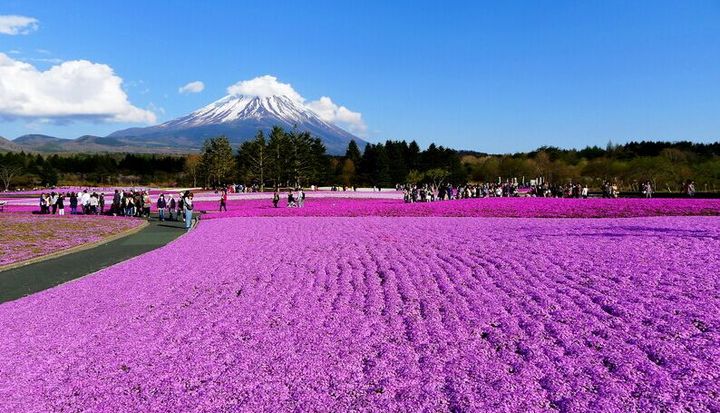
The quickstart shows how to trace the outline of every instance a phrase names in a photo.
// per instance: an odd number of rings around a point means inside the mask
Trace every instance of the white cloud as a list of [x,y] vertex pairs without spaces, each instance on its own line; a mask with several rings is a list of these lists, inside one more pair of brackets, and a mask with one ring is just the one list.
[[319,100],[306,102],[305,98],[295,91],[291,84],[279,82],[275,76],[265,75],[250,80],[240,81],[227,88],[227,92],[232,95],[239,95],[265,97],[276,96],[285,96],[315,112],[322,120],[335,124],[353,133],[364,136],[367,130],[367,127],[362,118],[362,114],[358,112],[354,112],[343,106],[335,104],[329,97],[323,96]]
[[44,63],[58,64],[63,62],[63,60],[59,58],[26,58],[25,60]]
[[190,82],[183,86],[178,89],[178,92],[182,94],[191,93],[198,93],[203,91],[205,87],[204,83],[201,81],[192,81],[194,82]]
[[39,21],[37,19],[30,17],[14,15],[0,15],[0,34],[13,35],[24,35],[37,30]]
[[321,119],[335,124],[351,132],[361,136],[365,135],[367,131],[367,127],[363,121],[361,113],[351,111],[344,106],[337,105],[329,97],[323,96],[318,100],[305,103],[308,107],[319,115]]
[[279,83],[276,77],[269,75],[265,75],[249,80],[241,81],[227,88],[227,92],[232,95],[239,95],[263,97],[280,96],[285,96],[295,101],[300,103],[304,102],[304,98],[297,93],[289,83]]
[[77,119],[84,119],[96,121],[155,123],[156,117],[153,112],[133,106],[122,88],[122,79],[114,73],[110,66],[83,60],[66,61],[42,71],[28,63],[13,59],[0,52],[0,117],[50,120],[55,121],[71,121]]

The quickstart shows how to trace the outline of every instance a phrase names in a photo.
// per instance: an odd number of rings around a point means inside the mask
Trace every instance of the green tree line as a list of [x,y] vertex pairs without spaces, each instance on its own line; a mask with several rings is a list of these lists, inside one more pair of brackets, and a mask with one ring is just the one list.
[[720,143],[662,142],[632,142],[621,145],[608,144],[605,148],[594,146],[581,149],[566,149],[543,147],[531,152],[497,155],[458,151],[433,144],[422,150],[416,142],[390,140],[361,147],[352,140],[343,156],[328,155],[321,141],[305,132],[288,131],[275,127],[268,134],[261,131],[252,139],[234,149],[224,136],[206,140],[201,154],[184,155],[98,154],[43,155],[20,152],[0,154],[0,186],[29,188],[40,186],[75,185],[180,185],[213,187],[237,183],[267,188],[276,187],[320,185],[387,187],[409,182],[448,182],[456,184],[490,182],[512,178],[529,180],[540,177],[553,184],[582,183],[596,189],[605,181],[614,181],[624,191],[638,190],[639,182],[651,181],[657,191],[680,191],[684,182],[694,180],[699,191],[717,191],[720,187]]
[[185,156],[146,155],[140,154],[65,154],[44,155],[21,152],[9,152],[4,154],[0,153],[0,174],[12,178],[4,182],[0,181],[1,185],[26,188],[41,186],[72,185],[131,185],[153,183],[174,184],[185,167]]
[[565,184],[569,182],[586,184],[591,188],[598,189],[604,180],[616,183],[622,191],[639,191],[642,182],[651,181],[656,191],[677,192],[682,190],[683,184],[691,180],[695,182],[698,191],[717,192],[720,188],[720,143],[707,144],[686,142],[632,142],[622,145],[608,144],[606,148],[594,146],[578,150],[573,149],[569,150],[552,147],[542,147],[532,152],[507,155],[461,154],[461,161],[468,172],[468,181],[495,181],[500,177],[513,177],[530,179],[541,177],[554,184]]

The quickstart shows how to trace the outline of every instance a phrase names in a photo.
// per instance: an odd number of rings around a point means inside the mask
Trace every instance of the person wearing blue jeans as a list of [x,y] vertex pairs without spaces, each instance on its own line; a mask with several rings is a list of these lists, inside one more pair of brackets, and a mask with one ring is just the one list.
[[187,191],[183,199],[183,207],[185,214],[185,228],[189,230],[191,226],[192,222],[193,199],[193,195],[191,192]]
[[167,203],[165,199],[164,194],[160,194],[160,195],[157,202],[157,207],[160,221],[164,221],[165,219],[165,210],[167,206]]

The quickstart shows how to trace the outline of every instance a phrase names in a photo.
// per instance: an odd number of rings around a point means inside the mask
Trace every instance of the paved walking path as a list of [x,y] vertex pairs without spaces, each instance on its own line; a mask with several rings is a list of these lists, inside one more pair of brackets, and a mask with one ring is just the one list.
[[185,233],[184,224],[180,222],[160,222],[154,217],[148,226],[136,233],[92,248],[8,270],[0,272],[0,303],[17,299],[30,294],[44,290],[97,271],[136,256],[163,246]]

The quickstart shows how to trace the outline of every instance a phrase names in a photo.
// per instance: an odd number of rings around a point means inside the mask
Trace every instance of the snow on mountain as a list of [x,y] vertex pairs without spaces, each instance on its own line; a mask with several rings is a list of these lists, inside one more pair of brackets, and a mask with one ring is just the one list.
[[284,120],[299,123],[320,119],[314,112],[293,102],[288,97],[282,96],[261,97],[243,96],[227,96],[188,115],[165,123],[160,126],[170,127],[195,126],[230,122],[242,119],[261,119],[268,116],[274,116]]
[[140,128],[131,128],[111,133],[109,137],[123,138],[137,142],[148,140],[154,145],[161,143],[199,148],[207,137],[226,135],[234,145],[253,138],[259,129],[268,130],[275,126],[309,132],[322,140],[331,154],[343,154],[350,140],[354,140],[362,147],[366,142],[335,125],[322,120],[319,115],[304,104],[287,96],[268,96],[264,97],[241,95],[229,95],[189,114],[155,126]]

